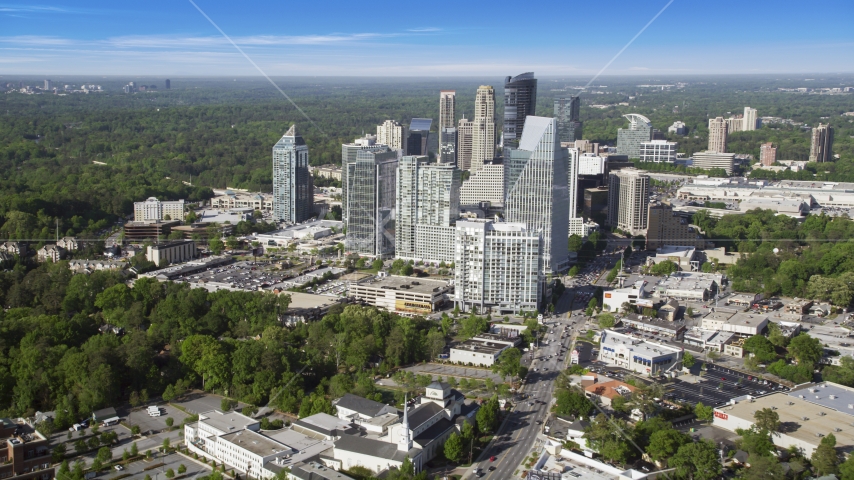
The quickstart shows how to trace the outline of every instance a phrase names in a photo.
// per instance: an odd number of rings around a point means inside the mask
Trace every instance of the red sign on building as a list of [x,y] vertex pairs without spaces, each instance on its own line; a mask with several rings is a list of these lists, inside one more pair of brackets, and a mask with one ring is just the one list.
[[716,411],[714,411],[714,416],[723,420],[728,420],[728,414],[722,412]]

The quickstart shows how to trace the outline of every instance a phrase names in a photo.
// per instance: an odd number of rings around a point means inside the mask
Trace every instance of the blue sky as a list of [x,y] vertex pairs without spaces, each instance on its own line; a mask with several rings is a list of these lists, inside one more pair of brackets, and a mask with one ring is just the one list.
[[[416,2],[376,0],[371,2],[260,0],[193,0],[269,75],[459,76],[504,75],[533,70],[538,75],[595,75],[669,0],[628,0],[509,2]],[[202,75],[255,76],[257,72],[187,0],[151,0],[131,2],[96,0],[54,3],[4,3],[0,0],[0,74]],[[850,0],[825,0],[815,5],[799,0],[675,0],[604,73],[609,74],[803,73],[854,72],[854,3]]]

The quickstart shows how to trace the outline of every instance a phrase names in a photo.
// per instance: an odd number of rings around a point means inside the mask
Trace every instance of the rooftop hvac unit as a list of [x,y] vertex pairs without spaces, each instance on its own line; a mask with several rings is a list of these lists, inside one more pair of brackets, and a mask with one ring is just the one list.
[[836,428],[835,426],[834,431],[839,432],[841,432],[841,428],[837,427]]
[[802,416],[802,420],[805,421],[809,420],[808,419],[808,417],[804,416]]
[[799,398],[804,399],[805,397],[802,393],[801,395],[800,393]]
[[854,409],[854,404],[850,404],[849,402],[848,407],[850,409]]
[[823,412],[819,412],[820,417],[821,416],[825,416],[826,414],[826,413],[822,411]]
[[836,395],[829,395],[829,397],[831,400],[836,399]]
[[811,388],[808,390],[812,393],[815,393],[817,390],[815,388]]
[[771,410],[777,410],[777,407],[775,406],[770,407],[773,409]]
[[823,437],[824,435],[824,434],[817,432],[816,433],[816,437]]

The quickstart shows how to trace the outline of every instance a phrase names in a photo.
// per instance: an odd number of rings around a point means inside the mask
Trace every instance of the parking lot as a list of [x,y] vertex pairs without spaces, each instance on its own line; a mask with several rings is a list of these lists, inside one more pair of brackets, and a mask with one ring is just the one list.
[[[199,392],[194,392],[184,396],[182,400],[171,402],[182,407],[188,412],[192,414],[197,414],[212,410],[221,410],[222,397],[215,395]],[[239,411],[246,405],[240,402],[237,408]],[[145,414],[144,409],[141,413]],[[178,424],[177,418],[175,423]]]
[[[180,465],[184,465],[187,469],[185,474],[192,477],[198,474],[206,475],[210,473],[210,469],[177,453],[165,455],[158,453],[149,461],[144,460],[135,462],[129,464],[120,472],[113,469],[108,472],[106,471],[101,472],[98,478],[110,478],[118,474],[129,475],[128,480],[142,480],[146,475],[150,476],[152,480],[166,480],[165,472],[171,468],[176,474]],[[144,469],[161,463],[165,464],[156,468],[149,470]]]
[[153,417],[148,414],[146,409],[141,409],[133,411],[128,418],[128,424],[132,426],[139,426],[141,433],[145,434],[148,432],[159,432],[167,428],[167,418],[172,418],[173,426],[180,426],[188,415],[178,409],[168,405],[158,405],[161,413],[160,417]]
[[[668,385],[666,397],[668,400],[695,405],[700,402],[706,405],[716,406],[724,404],[733,398],[745,395],[759,396],[787,389],[777,383],[739,372],[718,365],[708,364],[707,371],[703,376],[692,376],[674,379],[672,383]],[[699,366],[691,370],[699,372]]]

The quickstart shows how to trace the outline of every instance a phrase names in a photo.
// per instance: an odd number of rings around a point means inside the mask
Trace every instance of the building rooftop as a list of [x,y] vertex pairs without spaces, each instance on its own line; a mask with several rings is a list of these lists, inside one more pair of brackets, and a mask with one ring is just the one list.
[[646,317],[635,314],[630,314],[622,318],[623,324],[632,324],[632,323],[648,325],[660,330],[666,330],[675,333],[685,328],[684,322],[672,322],[656,318]]
[[411,429],[414,430],[428,420],[436,415],[444,409],[434,402],[426,402],[411,409],[408,413],[408,421]]
[[693,258],[696,252],[696,248],[688,246],[678,246],[666,245],[656,249],[656,256],[677,257],[681,259],[689,259]]
[[251,425],[259,423],[258,421],[234,411],[224,413],[218,410],[211,410],[211,411],[201,413],[199,419],[212,427],[224,432],[227,432],[244,429]]
[[354,411],[365,416],[374,417],[388,412],[392,410],[397,411],[397,409],[388,405],[348,393],[343,396],[333,403],[337,407],[339,407]]
[[412,293],[429,294],[437,293],[448,288],[449,286],[447,281],[433,280],[399,276],[389,276],[375,280],[359,284],[360,287],[407,291]]
[[601,383],[597,383],[585,387],[585,391],[591,394],[611,399],[623,395],[628,395],[635,391],[636,388],[623,382],[616,380],[612,380],[610,381]]
[[329,432],[343,431],[351,429],[351,423],[335,416],[324,413],[319,413],[299,420],[295,423],[305,424],[306,426],[319,428]]
[[368,438],[345,435],[335,442],[335,448],[344,451],[356,453],[368,456],[382,458],[395,461],[403,462],[409,455],[414,456],[421,450],[415,447],[408,452],[399,451],[397,444]]
[[508,347],[506,344],[496,344],[489,342],[485,342],[474,340],[466,340],[468,341],[461,342],[451,347],[451,349],[470,351],[495,354]]
[[296,292],[289,292],[286,294],[290,296],[290,302],[288,306],[289,309],[308,309],[319,308],[321,309],[330,307],[338,302],[338,299],[329,296]]
[[628,335],[622,334],[612,330],[605,330],[602,334],[601,347],[614,347],[618,345],[625,345],[635,354],[650,357],[655,357],[680,352],[679,348],[666,345],[659,343],[640,340]]
[[775,393],[748,401],[742,401],[733,405],[729,405],[715,409],[722,412],[739,418],[752,420],[755,412],[767,408],[773,409],[778,413],[781,424],[787,426],[785,434],[809,444],[818,445],[822,437],[832,432],[837,439],[837,448],[844,450],[848,447],[854,446],[854,429],[851,425],[851,415],[801,399],[788,393]]
[[829,382],[825,382],[819,384],[788,392],[789,396],[805,400],[807,402],[826,407],[849,416],[854,416],[854,388],[852,388]]
[[312,461],[299,465],[294,465],[291,469],[291,475],[301,480],[353,480],[352,478],[342,473],[324,465],[321,463]]
[[250,430],[240,430],[222,435],[220,438],[225,441],[232,443],[257,455],[264,457],[281,453],[291,453],[292,449],[288,446],[283,444],[268,437]]

